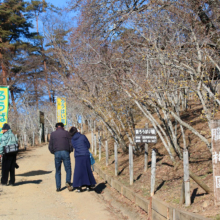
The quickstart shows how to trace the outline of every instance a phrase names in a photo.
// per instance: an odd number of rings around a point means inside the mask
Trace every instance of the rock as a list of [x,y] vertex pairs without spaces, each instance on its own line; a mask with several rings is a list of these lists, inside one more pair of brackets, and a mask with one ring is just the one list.
[[200,210],[195,209],[191,212],[196,213],[200,212],[198,211]]
[[204,207],[202,208],[207,208],[209,205],[209,201],[204,201],[202,206]]

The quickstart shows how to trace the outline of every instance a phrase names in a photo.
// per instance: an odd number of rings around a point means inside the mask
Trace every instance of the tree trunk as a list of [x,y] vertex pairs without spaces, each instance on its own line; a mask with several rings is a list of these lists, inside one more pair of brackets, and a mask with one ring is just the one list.
[[213,191],[204,183],[200,180],[200,178],[189,170],[189,174],[192,179],[204,190],[205,190],[205,192],[209,194],[209,193]]
[[13,106],[13,108],[17,119],[18,114],[16,105],[15,100],[14,93],[13,89],[10,89],[10,92]]

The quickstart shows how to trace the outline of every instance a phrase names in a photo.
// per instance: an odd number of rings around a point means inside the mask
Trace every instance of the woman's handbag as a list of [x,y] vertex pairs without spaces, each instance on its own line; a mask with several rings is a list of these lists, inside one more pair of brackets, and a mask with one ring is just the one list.
[[14,145],[10,145],[4,146],[3,150],[3,154],[16,153],[18,152],[19,146],[18,144],[12,144]]
[[91,152],[90,154],[90,160],[93,171],[94,171],[94,168],[95,160]]

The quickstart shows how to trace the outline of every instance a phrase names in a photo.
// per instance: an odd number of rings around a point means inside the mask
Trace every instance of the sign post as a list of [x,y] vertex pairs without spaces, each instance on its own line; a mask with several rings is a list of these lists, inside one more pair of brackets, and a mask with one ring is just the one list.
[[2,134],[2,130],[3,124],[8,122],[8,113],[9,97],[9,87],[7,86],[0,86],[0,139],[3,133]]
[[157,141],[156,130],[153,128],[146,128],[144,129],[135,129],[135,143],[157,143]]
[[[149,144],[145,143],[145,154],[144,158],[145,156],[144,161],[144,172],[146,172],[148,168],[148,145]],[[145,126],[145,128],[148,128],[148,123],[146,123]]]
[[220,120],[212,120],[210,124],[211,129],[212,143],[212,154],[213,172],[214,191],[214,198],[215,204],[216,206],[220,205]]
[[45,142],[45,137],[44,133],[45,135],[44,126],[44,112],[40,111],[39,112],[39,130],[40,128],[39,133],[39,141],[41,145],[41,142]]
[[133,177],[133,147],[130,143],[129,145],[129,167],[130,181],[130,185],[133,185],[133,180],[134,182]]

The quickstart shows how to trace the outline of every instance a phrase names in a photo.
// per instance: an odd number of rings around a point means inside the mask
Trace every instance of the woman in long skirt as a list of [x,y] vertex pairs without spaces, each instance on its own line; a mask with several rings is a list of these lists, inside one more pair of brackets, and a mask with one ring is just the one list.
[[77,131],[77,128],[73,127],[71,127],[70,131],[69,129],[70,134],[72,137],[71,141],[74,149],[75,149],[74,155],[75,157],[75,167],[73,181],[73,187],[77,189],[77,193],[82,191],[81,187],[85,185],[88,191],[89,191],[91,187],[95,185],[96,183],[91,169],[90,154],[89,152],[90,144],[86,136],[82,134]]

